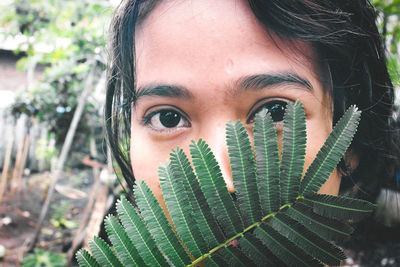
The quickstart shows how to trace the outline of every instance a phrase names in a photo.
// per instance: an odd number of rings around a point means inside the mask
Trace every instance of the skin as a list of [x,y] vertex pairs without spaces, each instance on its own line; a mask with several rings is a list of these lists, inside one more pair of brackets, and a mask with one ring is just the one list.
[[[146,182],[165,209],[157,172],[158,165],[168,160],[171,149],[180,146],[188,155],[190,141],[202,138],[209,144],[219,163],[229,191],[234,192],[227,148],[225,142],[225,124],[229,121],[242,120],[251,137],[252,125],[251,117],[262,104],[275,100],[290,102],[300,100],[303,104],[306,112],[307,140],[305,169],[309,166],[332,129],[331,100],[323,89],[325,85],[318,78],[321,71],[315,59],[315,54],[308,44],[297,41],[288,42],[275,37],[273,41],[256,18],[245,0],[210,0],[194,1],[178,0],[172,1],[166,0],[157,5],[136,32],[136,68],[137,90],[140,96],[133,106],[132,115],[131,157],[135,178]],[[250,76],[259,75],[258,77],[277,76],[284,76],[289,73],[295,75],[308,82],[310,86],[295,82],[285,82],[264,86],[243,88],[243,81]],[[174,110],[182,114],[182,119],[176,127],[166,128],[161,124],[157,112],[165,109]],[[321,189],[319,193],[338,195],[340,177],[335,171]],[[167,95],[165,90],[153,90],[158,86],[167,86],[180,88]],[[282,137],[282,123],[276,122],[278,137]],[[181,94],[171,94],[176,91]]]

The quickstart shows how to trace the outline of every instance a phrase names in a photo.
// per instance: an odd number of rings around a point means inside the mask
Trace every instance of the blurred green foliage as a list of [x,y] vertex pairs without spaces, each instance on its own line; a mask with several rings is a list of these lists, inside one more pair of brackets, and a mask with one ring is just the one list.
[[387,52],[388,64],[389,71],[393,81],[395,87],[400,87],[400,53],[399,49],[400,43],[400,0],[373,0],[372,2],[374,6],[378,12],[378,16],[377,20],[380,31],[383,37],[385,48]]
[[67,262],[65,255],[55,253],[38,248],[35,248],[33,253],[28,254],[23,260],[21,266],[24,267],[61,267],[66,266]]
[[[19,93],[15,102],[10,108],[11,114],[18,118],[22,113],[48,123],[51,132],[55,132],[58,147],[62,144],[64,140],[78,102],[80,94],[83,89],[90,70],[96,65],[97,72],[95,80],[99,80],[102,72],[105,68],[105,56],[106,32],[113,8],[109,1],[101,0],[14,0],[3,8],[0,20],[0,26],[6,36],[23,36],[25,41],[20,44],[15,53],[23,52],[27,55],[20,59],[16,67],[22,71],[33,71],[39,64],[46,67],[40,81],[30,85]],[[101,104],[93,98],[86,103],[86,109],[80,122],[74,144],[77,147],[85,146],[91,129],[95,127],[101,127]]]
[[71,201],[67,200],[62,200],[58,202],[51,205],[53,212],[53,214],[50,220],[50,222],[54,227],[64,229],[74,229],[78,227],[79,226],[77,221],[73,221],[68,219],[68,213],[70,212],[71,206]]

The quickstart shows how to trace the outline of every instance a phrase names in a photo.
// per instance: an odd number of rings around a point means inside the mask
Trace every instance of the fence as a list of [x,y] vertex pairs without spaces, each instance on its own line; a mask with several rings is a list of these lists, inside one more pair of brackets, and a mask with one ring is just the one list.
[[36,172],[42,172],[51,169],[51,164],[55,149],[55,143],[54,136],[48,132],[48,128],[46,123],[40,123],[33,121],[24,114],[17,119],[8,114],[6,110],[0,108],[0,168],[1,172],[0,185],[0,202],[8,185],[10,189],[10,195],[13,195],[15,191],[19,186],[22,180],[24,173],[28,174],[33,171]]
[[[20,116],[17,120],[10,115],[7,114],[5,110],[0,110],[0,169],[3,170],[6,159],[10,156],[10,169],[15,167],[16,161],[19,155],[26,153],[26,159],[23,167],[32,171],[42,171],[49,170],[51,166],[51,157],[54,152],[55,146],[55,139],[53,135],[48,132],[48,127],[46,123],[38,123],[37,121],[31,120],[24,115]],[[11,153],[7,155],[7,148],[11,146]]]

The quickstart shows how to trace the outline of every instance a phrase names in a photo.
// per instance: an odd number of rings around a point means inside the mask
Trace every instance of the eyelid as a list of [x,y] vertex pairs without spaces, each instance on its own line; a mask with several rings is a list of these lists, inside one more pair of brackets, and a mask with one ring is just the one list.
[[[275,101],[280,101],[289,103],[293,103],[296,101],[287,98],[273,97],[266,97],[261,99],[260,99],[255,103],[253,105],[249,110],[249,111],[246,115],[247,117],[252,113],[258,108],[264,104],[268,102]],[[264,101],[267,100],[269,101]]]
[[[162,104],[164,105],[157,105],[147,109],[144,114],[142,120],[141,118],[141,123],[144,125],[149,122],[152,117],[153,116],[158,113],[159,113],[164,110],[173,110],[177,112],[190,124],[190,117],[187,115],[188,114],[179,108],[173,105],[166,105]],[[152,111],[148,114],[149,110],[152,110],[155,109],[157,110]]]
[[[153,133],[159,136],[163,136],[169,138],[178,133],[185,128],[188,128],[192,126],[190,121],[187,116],[185,112],[184,112],[180,109],[176,107],[167,106],[163,105],[155,106],[160,108],[150,112],[149,114],[145,114],[141,120],[141,124],[146,127],[150,129]],[[171,111],[171,110],[177,113],[179,113],[181,121],[182,120],[183,120],[185,125],[181,126],[171,127],[172,128],[164,127],[160,128],[156,126],[152,125],[151,120],[152,122],[152,119],[163,111]],[[156,108],[154,106],[147,110],[153,110],[151,109]]]
[[[252,106],[247,114],[247,118],[246,123],[249,124],[254,122],[255,112],[261,107],[269,102],[278,101],[289,103],[289,102],[294,103],[294,102],[295,101],[284,98],[275,98],[267,97],[269,98],[264,98],[259,100]],[[279,124],[279,122],[274,122],[274,124]],[[250,118],[254,118],[252,120],[250,123]],[[269,101],[264,101],[267,100]]]

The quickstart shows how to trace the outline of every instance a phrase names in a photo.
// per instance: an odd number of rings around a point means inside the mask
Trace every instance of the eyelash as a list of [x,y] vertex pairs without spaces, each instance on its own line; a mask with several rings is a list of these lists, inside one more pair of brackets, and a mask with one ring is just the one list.
[[159,115],[160,117],[163,112],[169,112],[174,113],[179,115],[179,124],[181,120],[184,120],[186,125],[182,127],[190,127],[191,125],[189,119],[187,119],[187,116],[183,115],[183,112],[172,108],[163,108],[152,112],[145,116],[142,120],[142,124],[148,126],[154,130],[158,132],[165,132],[167,133],[172,132],[177,130],[177,127],[165,127],[162,129],[158,129],[151,125],[151,121],[157,114],[161,114]]
[[[151,128],[155,131],[165,133],[170,133],[176,131],[180,128],[189,127],[191,126],[190,122],[186,115],[185,116],[183,112],[173,108],[166,107],[152,112],[145,116],[142,120],[142,124]],[[273,119],[275,124],[278,125],[282,121],[284,112],[286,108],[288,101],[276,99],[264,102],[258,105],[255,109],[253,108],[254,111],[250,113],[250,115],[246,122],[248,125],[254,122],[255,115],[263,109],[269,107],[270,109],[269,111]],[[177,115],[180,117],[173,116],[169,119],[176,120],[172,123],[178,123],[170,127],[164,125],[161,121],[160,117],[162,113],[171,115],[172,114]],[[163,128],[161,129],[151,124],[152,119],[159,115],[159,123]],[[274,114],[273,109],[277,109],[277,113],[283,111],[283,114]],[[177,127],[181,123],[183,119],[185,125]]]
[[[251,114],[245,123],[249,124],[254,122],[255,116],[255,115],[268,106],[272,109],[268,110],[268,111],[272,117],[273,120],[275,124],[277,124],[283,121],[283,117],[285,112],[288,101],[287,100],[273,99],[275,100],[271,100],[264,102],[263,102],[256,107],[254,111],[249,114]],[[277,109],[278,107],[277,106],[278,104],[282,106],[283,108],[284,109],[280,108],[280,109],[276,111],[281,111],[284,113],[278,115],[273,113],[273,109]]]

